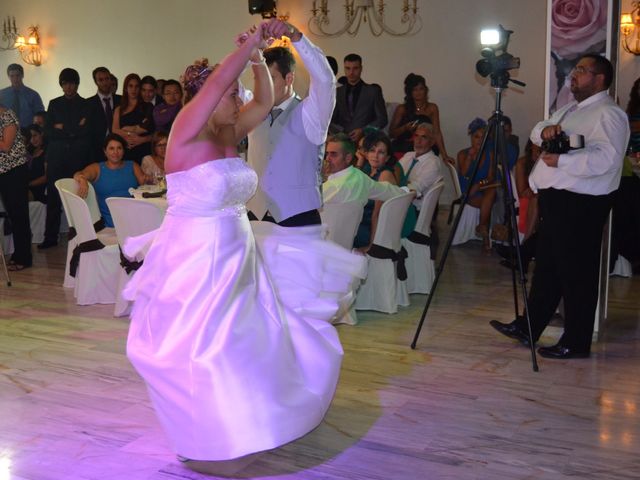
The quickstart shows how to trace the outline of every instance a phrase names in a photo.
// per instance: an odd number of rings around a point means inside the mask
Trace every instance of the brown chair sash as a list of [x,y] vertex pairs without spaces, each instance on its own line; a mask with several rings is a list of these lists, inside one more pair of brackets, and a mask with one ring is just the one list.
[[79,244],[74,248],[72,256],[70,262],[70,275],[75,278],[80,259],[80,254],[95,251],[102,249],[106,246],[97,239],[93,239]]
[[126,257],[124,255],[120,247],[119,246],[120,258],[120,264],[127,274],[129,274],[133,271],[137,271],[143,264],[143,260],[138,261],[134,261],[130,260]]
[[424,245],[431,245],[431,237],[416,231],[414,231],[406,238],[413,243]]
[[400,251],[396,252],[391,249],[374,244],[367,250],[367,255],[375,258],[384,259],[390,259],[394,262],[397,262],[397,278],[402,281],[407,280],[407,272],[405,262],[405,260],[408,256],[406,249],[402,246]]

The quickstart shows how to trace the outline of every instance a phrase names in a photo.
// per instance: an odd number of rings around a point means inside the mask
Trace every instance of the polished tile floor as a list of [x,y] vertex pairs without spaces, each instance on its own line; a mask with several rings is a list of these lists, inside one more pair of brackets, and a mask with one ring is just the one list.
[[[412,305],[396,315],[362,312],[359,325],[338,327],[345,351],[342,375],[332,407],[320,427],[298,441],[263,455],[236,476],[240,478],[390,480],[419,479],[455,480],[478,479],[639,479],[640,475],[640,280],[615,278],[611,280],[609,318],[590,359],[562,361],[539,359],[540,372],[533,373],[529,351],[492,331],[487,322],[492,319],[510,320],[513,310],[509,271],[497,265],[497,257],[482,255],[479,244],[473,243],[453,249],[416,351],[409,348],[426,296],[412,295]],[[210,478],[184,468],[170,451],[147,398],[144,386],[124,355],[128,320],[112,317],[113,306],[76,307],[71,292],[61,288],[65,247],[61,246],[35,255],[35,268],[13,274],[13,287],[0,284],[0,480],[157,480]],[[560,330],[555,327],[543,339],[543,343],[553,343]]]

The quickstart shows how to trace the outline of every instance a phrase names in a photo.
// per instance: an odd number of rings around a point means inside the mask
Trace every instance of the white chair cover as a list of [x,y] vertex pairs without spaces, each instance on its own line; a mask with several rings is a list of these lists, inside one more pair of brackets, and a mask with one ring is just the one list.
[[[160,227],[164,216],[162,209],[153,203],[129,198],[112,197],[105,199],[112,216],[119,245],[122,247],[127,238],[138,236],[152,231]],[[125,316],[130,313],[131,303],[123,298],[121,293],[133,272],[128,275],[123,267],[120,267],[114,313],[116,317]],[[128,260],[137,261],[143,261],[146,250]]]
[[32,236],[32,243],[38,244],[43,242],[44,238],[46,218],[46,204],[39,201],[29,201],[29,209],[30,225]]
[[[398,281],[397,276],[397,263],[390,259],[374,258],[367,254],[368,264],[368,274],[357,293],[355,304],[356,310],[374,310],[389,313],[396,313],[398,305],[405,306],[409,305],[409,299],[406,286],[406,281]],[[380,210],[377,227],[373,244],[398,252],[401,248],[401,230],[410,204],[413,198],[413,194],[407,193],[392,198],[384,202]]]
[[[67,231],[71,228],[75,228],[70,211],[62,192],[63,189],[73,194],[77,194],[78,188],[77,182],[72,178],[64,178],[56,181],[55,186],[59,193],[64,212],[63,220],[61,218],[61,233]],[[68,288],[75,288],[75,280],[69,273],[69,266],[73,251],[78,244],[76,236],[68,241],[67,256],[66,260],[63,287]],[[101,217],[94,188],[90,182],[89,186],[87,198],[84,200],[89,208],[92,224],[94,224],[99,221]],[[113,244],[117,242],[115,231],[113,228],[105,228],[96,234],[102,243],[107,244]],[[64,227],[65,219],[67,225]]]
[[[112,237],[115,243],[107,244],[101,249],[81,254],[78,267],[76,272],[74,293],[77,305],[89,305],[99,303],[106,304],[115,303],[118,279],[120,270],[119,259],[119,251],[116,238]],[[68,207],[70,220],[76,230],[77,245],[97,239],[88,205],[82,198],[61,187],[61,196]]]
[[623,277],[628,278],[632,277],[633,273],[632,265],[626,258],[619,254],[618,256],[613,270],[609,276],[619,276]]
[[[353,249],[353,242],[363,215],[363,205],[358,202],[347,202],[343,203],[329,203],[324,205],[320,213],[323,225],[326,230],[326,239],[334,242],[349,250]],[[349,305],[342,305],[338,313],[332,323],[354,325],[358,323],[356,311],[353,305],[354,297]],[[354,277],[354,283],[352,290],[357,292],[360,280]]]
[[[406,264],[407,272],[407,290],[409,294],[414,293],[429,293],[435,276],[435,270],[433,261],[431,258],[430,246],[413,242],[406,238],[400,240],[407,251],[408,255]],[[431,232],[431,222],[439,198],[444,188],[444,180],[439,180],[424,195],[419,215],[414,230],[419,233],[426,236],[430,236]]]
[[[0,241],[2,244],[2,249],[5,255],[11,255],[14,251],[14,245],[12,233],[11,235],[4,235],[4,228],[5,218],[3,215],[0,219]],[[0,212],[6,213],[1,198],[0,199]]]
[[325,225],[327,230],[327,239],[333,241],[341,246],[350,250],[353,248],[353,242],[363,215],[363,207],[361,203],[357,202],[347,202],[345,203],[333,203],[325,204],[320,212],[323,225]]
[[[480,213],[479,209],[470,205],[466,205],[462,213],[459,224],[452,241],[452,245],[456,245],[465,243],[470,240],[481,239],[475,235],[475,228],[479,223]],[[446,164],[454,187],[456,198],[452,204],[449,216],[449,224],[455,216],[462,200],[462,193],[456,168],[447,162]]]

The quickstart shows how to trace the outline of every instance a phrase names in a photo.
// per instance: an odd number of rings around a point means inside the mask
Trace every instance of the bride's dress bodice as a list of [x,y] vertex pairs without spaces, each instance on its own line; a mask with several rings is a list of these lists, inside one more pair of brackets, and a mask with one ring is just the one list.
[[198,165],[188,170],[170,174],[166,176],[168,189],[167,198],[169,207],[167,213],[170,215],[203,217],[230,214],[243,214],[245,204],[255,192],[257,185],[257,174],[240,158],[223,158]]

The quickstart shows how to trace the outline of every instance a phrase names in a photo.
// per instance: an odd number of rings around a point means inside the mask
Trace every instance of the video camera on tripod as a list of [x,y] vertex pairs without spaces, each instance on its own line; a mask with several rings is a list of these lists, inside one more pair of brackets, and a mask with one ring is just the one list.
[[500,24],[498,29],[484,30],[481,33],[481,41],[482,47],[481,54],[484,58],[480,59],[476,64],[476,72],[483,77],[491,76],[491,85],[495,88],[506,88],[509,81],[524,87],[525,83],[511,79],[508,71],[520,68],[520,58],[512,55],[507,52],[510,36],[514,31],[507,30]]

